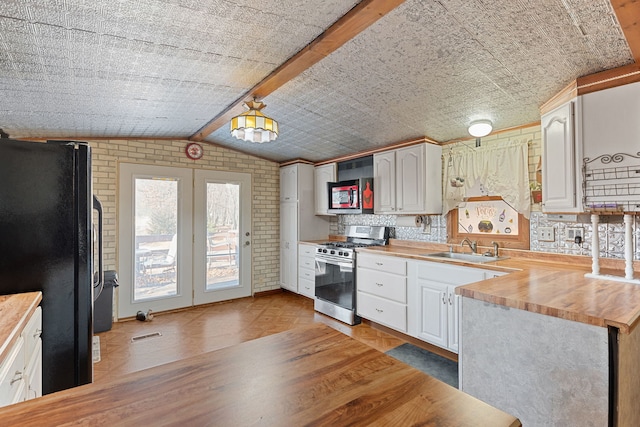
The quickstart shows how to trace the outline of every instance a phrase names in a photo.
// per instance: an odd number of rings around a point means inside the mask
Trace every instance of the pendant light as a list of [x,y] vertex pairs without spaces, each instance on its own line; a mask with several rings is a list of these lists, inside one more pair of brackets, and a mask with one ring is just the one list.
[[255,99],[242,104],[249,110],[233,118],[230,123],[230,127],[231,135],[238,139],[258,143],[268,142],[276,139],[278,135],[278,122],[264,115],[261,111],[267,105]]

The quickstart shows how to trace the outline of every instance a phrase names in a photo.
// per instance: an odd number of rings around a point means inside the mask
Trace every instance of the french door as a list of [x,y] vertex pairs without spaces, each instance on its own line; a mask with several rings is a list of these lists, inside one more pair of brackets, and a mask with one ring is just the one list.
[[138,311],[164,311],[251,295],[251,176],[247,174],[144,165],[120,164],[119,269],[118,318],[135,316]]
[[237,173],[202,170],[195,170],[194,188],[196,196],[194,202],[194,223],[195,227],[193,268],[194,276],[194,304],[202,304],[249,296],[251,296],[251,175],[244,173]]

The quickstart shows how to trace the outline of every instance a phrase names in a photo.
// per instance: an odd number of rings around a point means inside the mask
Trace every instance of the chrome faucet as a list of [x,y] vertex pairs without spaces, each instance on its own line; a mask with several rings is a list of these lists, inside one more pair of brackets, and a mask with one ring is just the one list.
[[475,241],[470,241],[469,238],[465,238],[461,243],[460,246],[463,247],[465,243],[469,246],[473,254],[477,253],[477,242]]
[[494,257],[498,257],[498,252],[499,246],[498,242],[492,241],[491,244],[493,245],[494,251],[493,255]]

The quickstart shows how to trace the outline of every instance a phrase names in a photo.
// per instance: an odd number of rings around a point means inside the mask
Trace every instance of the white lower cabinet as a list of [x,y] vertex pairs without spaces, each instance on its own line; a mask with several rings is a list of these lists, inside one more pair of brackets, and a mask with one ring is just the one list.
[[24,370],[25,364],[24,339],[20,337],[14,344],[12,349],[6,358],[0,365],[0,406],[4,406],[19,402],[24,400],[25,380],[25,374]]
[[42,325],[41,308],[38,307],[4,360],[0,361],[0,407],[42,396],[42,350],[41,339]]
[[456,287],[467,284],[504,275],[504,272],[437,262],[419,261],[400,257],[374,254],[364,252],[358,253],[357,264],[357,314],[361,317],[383,325],[456,353],[459,348],[459,324],[460,296],[455,294]]
[[42,396],[42,342],[41,338],[42,330],[42,314],[41,307],[38,307],[32,316],[24,330],[22,335],[25,342],[25,371],[26,389],[25,400]]
[[315,252],[316,246],[311,244],[299,243],[298,248],[298,292],[302,295],[315,299]]
[[427,261],[409,261],[408,266],[408,283],[410,299],[409,308],[409,335],[456,353],[459,347],[459,318],[460,296],[455,294],[456,287],[505,274],[500,272]]
[[405,333],[407,332],[407,261],[403,258],[362,253],[357,256],[357,294],[356,309],[359,316]]

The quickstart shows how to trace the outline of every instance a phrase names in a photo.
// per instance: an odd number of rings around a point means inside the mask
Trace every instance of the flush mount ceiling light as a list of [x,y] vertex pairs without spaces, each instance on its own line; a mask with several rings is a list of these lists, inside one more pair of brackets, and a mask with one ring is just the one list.
[[242,104],[249,110],[239,115],[232,118],[230,125],[231,135],[238,139],[253,142],[260,143],[272,141],[276,139],[278,135],[278,123],[274,120],[264,115],[260,110],[267,106],[254,98],[254,100]]
[[471,123],[468,129],[469,134],[477,138],[483,137],[489,134],[492,130],[492,122],[489,120],[478,120]]

